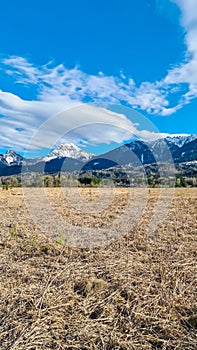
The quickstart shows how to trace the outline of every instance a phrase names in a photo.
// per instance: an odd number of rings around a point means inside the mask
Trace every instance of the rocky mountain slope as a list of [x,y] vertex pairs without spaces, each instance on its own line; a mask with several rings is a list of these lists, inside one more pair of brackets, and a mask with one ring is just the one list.
[[58,148],[54,150],[45,157],[42,159],[47,162],[53,159],[58,158],[64,158],[64,157],[68,158],[77,159],[83,161],[88,161],[94,155],[82,150],[78,147],[72,143],[68,144],[61,144]]
[[41,158],[27,159],[18,154],[12,150],[8,150],[4,155],[0,154],[0,175],[10,175],[18,173],[22,171],[41,172],[50,172],[48,173],[63,171],[96,170],[106,169],[117,166],[138,166],[150,164],[154,164],[158,162],[163,163],[187,163],[188,165],[192,162],[197,161],[197,134],[195,135],[171,137],[147,142],[138,140],[130,142],[102,155],[96,156],[80,149],[80,148],[71,143],[66,143],[61,145],[46,156]]

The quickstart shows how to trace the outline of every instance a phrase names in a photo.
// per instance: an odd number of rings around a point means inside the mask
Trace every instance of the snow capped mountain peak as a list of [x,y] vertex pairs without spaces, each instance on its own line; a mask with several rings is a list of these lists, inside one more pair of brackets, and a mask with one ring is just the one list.
[[171,152],[173,152],[187,144],[197,139],[197,134],[193,134],[195,135],[185,135],[169,136],[150,141],[145,142],[152,150],[156,150],[160,152],[161,155],[166,149],[167,146]]
[[81,149],[79,147],[72,143],[64,143],[60,145],[59,144],[58,149],[66,149],[75,150],[79,151]]
[[[172,160],[176,163],[183,162],[192,162],[197,160],[197,134],[193,135],[183,136],[169,136],[152,141],[143,141],[137,140],[125,145],[119,147],[101,156],[121,165],[131,164],[131,158],[135,164],[135,157],[132,158],[132,153],[140,160],[141,164],[153,164],[156,162],[167,162]],[[65,163],[65,169],[72,169],[78,169],[79,164],[88,162],[88,161],[92,162],[94,166],[98,165],[101,169],[101,164],[97,165],[97,161],[100,156],[95,156],[81,149],[73,143],[64,143],[60,145],[46,156],[37,158],[29,159],[25,158],[10,149],[4,154],[0,154],[0,168],[6,175],[6,170],[10,175],[10,168],[8,172],[5,168],[14,166],[14,172],[16,166],[19,166],[19,172],[21,165],[27,166],[27,171],[40,171],[40,163],[48,163],[45,165],[55,173],[60,163],[65,162],[60,158],[68,158]],[[104,168],[112,166],[104,161]],[[54,162],[49,162],[54,159]]]
[[22,163],[23,157],[15,152],[11,150],[9,150],[3,155],[1,155],[1,160],[0,158],[1,162],[2,162],[7,165],[21,165]]
[[186,144],[195,140],[196,138],[197,140],[197,134],[192,134],[194,135],[178,136],[169,136],[165,138],[166,141],[172,143],[180,148],[181,147]]
[[56,158],[65,157],[82,160],[83,161],[87,161],[94,155],[80,149],[79,147],[72,143],[65,143],[60,145],[56,149],[49,153],[44,159],[44,161],[49,161]]

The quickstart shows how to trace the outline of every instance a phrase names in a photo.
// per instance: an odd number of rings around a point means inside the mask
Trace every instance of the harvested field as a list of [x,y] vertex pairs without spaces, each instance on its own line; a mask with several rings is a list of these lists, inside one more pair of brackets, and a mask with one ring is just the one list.
[[[111,196],[111,189],[102,189],[86,188],[79,189],[81,200],[77,199],[77,189],[67,189],[51,188],[45,189],[47,201],[55,218],[53,223],[47,209],[39,196],[41,189],[28,189],[28,196],[25,200],[21,189],[0,190],[0,243],[1,265],[0,290],[1,305],[0,310],[0,349],[5,350],[85,349],[100,350],[152,349],[157,350],[197,350],[197,189],[172,189],[118,189]],[[69,229],[88,227],[88,236],[80,243],[69,231],[67,237],[61,234],[58,227],[57,218],[71,225]],[[43,233],[31,216],[36,215],[38,222],[48,215],[49,224]],[[32,208],[31,202],[39,197],[40,206]],[[154,231],[156,218],[161,219],[163,215],[163,220]],[[96,232],[103,229],[101,239],[97,241]]]

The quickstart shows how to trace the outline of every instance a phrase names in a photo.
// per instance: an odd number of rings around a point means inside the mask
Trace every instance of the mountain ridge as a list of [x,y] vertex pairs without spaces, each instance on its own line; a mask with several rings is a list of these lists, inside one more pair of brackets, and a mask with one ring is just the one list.
[[68,171],[73,171],[81,169],[88,170],[106,169],[116,165],[121,166],[127,165],[138,166],[160,162],[172,162],[176,163],[185,162],[193,162],[197,160],[197,134],[186,136],[181,136],[161,138],[153,141],[148,141],[136,140],[126,144],[100,155],[94,155],[85,151],[84,151],[72,143],[64,143],[60,145],[46,156],[37,158],[30,159],[22,157],[21,155],[12,150],[8,150],[4,155],[0,153],[0,173],[6,174],[6,170],[10,175],[12,172],[29,171],[43,171],[47,172]]

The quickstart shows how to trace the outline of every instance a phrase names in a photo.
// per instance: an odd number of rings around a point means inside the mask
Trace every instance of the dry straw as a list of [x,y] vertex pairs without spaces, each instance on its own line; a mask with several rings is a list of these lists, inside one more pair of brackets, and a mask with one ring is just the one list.
[[1,217],[0,236],[1,264],[1,277],[0,292],[1,298],[0,321],[0,350],[25,350],[66,349],[115,350],[140,349],[191,350],[197,349],[197,270],[197,193],[196,189],[181,189],[177,191],[168,216],[153,235],[148,234],[146,229],[157,197],[157,190],[150,190],[147,208],[138,227],[124,237],[104,248],[92,249],[76,249],[64,246],[60,239],[56,241],[40,232],[29,217],[19,188],[0,192]]

